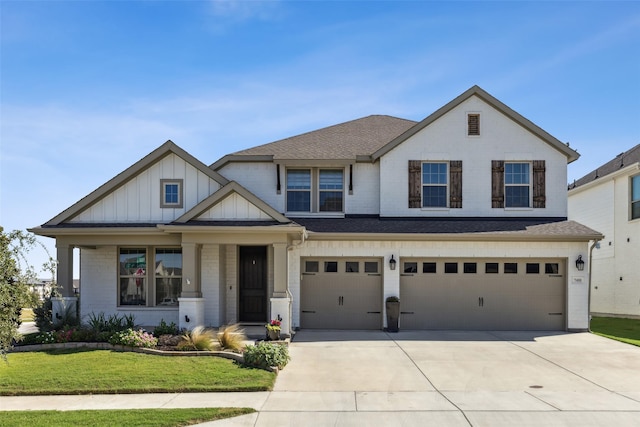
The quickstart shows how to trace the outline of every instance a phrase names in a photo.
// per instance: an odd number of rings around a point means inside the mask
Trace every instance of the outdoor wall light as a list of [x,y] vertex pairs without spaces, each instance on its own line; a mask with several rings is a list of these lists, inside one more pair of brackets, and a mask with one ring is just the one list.
[[583,271],[584,269],[585,262],[582,260],[582,256],[580,255],[579,254],[578,258],[575,263],[578,271]]
[[392,255],[389,261],[389,264],[390,270],[395,270],[396,268],[396,264],[397,264],[396,260],[395,260],[393,255]]
[[188,315],[185,315],[185,320],[188,324],[190,321],[190,317],[189,319]]

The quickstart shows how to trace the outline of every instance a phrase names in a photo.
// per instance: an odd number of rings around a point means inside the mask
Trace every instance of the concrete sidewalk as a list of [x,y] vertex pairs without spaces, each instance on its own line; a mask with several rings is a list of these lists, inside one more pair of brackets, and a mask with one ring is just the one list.
[[205,424],[211,426],[271,426],[275,425],[468,426],[638,426],[640,418],[640,349],[586,333],[577,334],[517,332],[406,332],[398,333],[341,331],[301,331],[289,346],[293,361],[280,373],[273,392],[245,393],[199,393],[179,394],[0,397],[0,410],[33,409],[88,409],[210,407],[238,406],[255,408],[257,413]]

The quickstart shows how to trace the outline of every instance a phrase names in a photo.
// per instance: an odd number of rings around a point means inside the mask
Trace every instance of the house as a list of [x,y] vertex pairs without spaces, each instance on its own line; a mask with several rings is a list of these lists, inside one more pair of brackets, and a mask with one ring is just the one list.
[[569,218],[580,222],[603,232],[605,238],[594,247],[591,273],[591,309],[593,314],[598,315],[633,317],[640,317],[640,144],[614,158],[578,180],[569,186],[568,207]]
[[227,155],[209,166],[169,141],[33,232],[57,239],[58,281],[64,288],[61,307],[71,301],[72,248],[80,248],[81,316],[94,312],[133,313],[140,324],[155,325],[162,319],[190,328],[199,325],[217,326],[235,322],[251,323],[281,317],[284,334],[303,328],[380,329],[386,327],[385,298],[400,296],[402,329],[584,330],[588,328],[588,275],[575,264],[579,257],[588,264],[588,243],[602,238],[601,234],[567,218],[567,164],[580,156],[573,150],[475,85],[420,122],[376,114]]

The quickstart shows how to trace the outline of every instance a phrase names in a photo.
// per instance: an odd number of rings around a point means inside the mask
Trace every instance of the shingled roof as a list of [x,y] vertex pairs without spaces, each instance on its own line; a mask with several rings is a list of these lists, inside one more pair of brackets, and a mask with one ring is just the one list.
[[294,159],[299,160],[356,160],[358,156],[369,156],[389,142],[416,124],[417,122],[385,115],[372,115],[366,117],[331,126],[266,144],[233,153],[223,158],[210,166],[215,170],[232,160],[239,161],[254,158],[267,157],[272,160]]
[[640,144],[639,144],[627,151],[619,154],[613,159],[602,165],[574,182],[575,183],[568,185],[570,190],[584,185],[615,172],[621,169],[636,163],[640,163]]

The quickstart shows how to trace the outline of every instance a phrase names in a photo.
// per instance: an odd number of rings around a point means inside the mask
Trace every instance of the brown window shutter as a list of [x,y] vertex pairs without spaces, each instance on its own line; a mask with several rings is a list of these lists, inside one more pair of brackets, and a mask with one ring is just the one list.
[[476,136],[480,135],[480,114],[468,114],[468,135],[471,136]]
[[545,183],[546,179],[545,175],[546,169],[545,164],[545,160],[534,160],[533,163],[533,208],[546,208],[546,185]]
[[492,160],[492,208],[504,208],[504,161],[496,160]]
[[408,204],[409,208],[421,208],[421,161],[417,160],[409,160],[408,173],[408,181],[409,185],[408,192],[409,197],[408,200]]
[[462,208],[462,161],[450,161],[449,166],[450,170],[449,175],[450,173],[450,208]]

